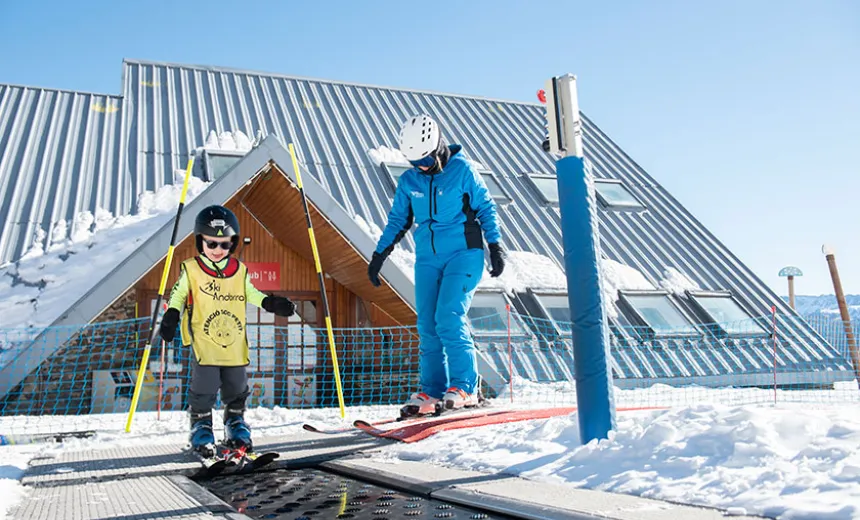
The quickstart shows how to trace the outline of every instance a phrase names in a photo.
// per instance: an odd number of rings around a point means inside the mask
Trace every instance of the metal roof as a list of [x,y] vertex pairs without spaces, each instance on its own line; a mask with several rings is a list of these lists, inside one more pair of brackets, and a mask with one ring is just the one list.
[[99,208],[125,215],[130,211],[131,194],[141,187],[128,184],[128,180],[118,168],[123,153],[121,124],[123,103],[122,97],[19,86],[0,85],[0,216],[0,264],[20,258],[30,244],[37,228],[46,231],[48,241],[52,239],[52,223],[62,220],[70,221],[80,212]]
[[[463,144],[466,156],[489,168],[513,201],[498,207],[506,247],[543,254],[564,265],[558,207],[546,203],[524,174],[531,172],[554,173],[554,160],[539,146],[544,136],[544,107],[536,103],[512,102],[469,96],[380,87],[219,68],[126,60],[123,65],[123,97],[106,97],[100,101],[121,107],[121,118],[71,111],[77,118],[50,126],[47,139],[27,132],[58,111],[32,101],[32,96],[51,98],[44,90],[29,95],[27,104],[15,100],[25,95],[9,87],[0,87],[0,146],[3,151],[1,186],[21,186],[15,193],[48,208],[32,219],[44,224],[50,215],[71,216],[69,207],[88,208],[96,201],[126,213],[138,192],[172,182],[174,169],[182,168],[190,152],[203,144],[209,132],[241,131],[248,135],[279,135],[284,142],[294,142],[301,163],[344,210],[383,228],[394,190],[388,174],[367,152],[382,145],[394,148],[400,123],[413,113],[426,112],[439,120],[449,142]],[[648,208],[644,211],[598,211],[602,250],[607,257],[638,270],[657,288],[666,268],[676,268],[704,290],[731,290],[751,316],[767,315],[772,305],[783,315],[794,315],[790,308],[662,187],[583,114],[585,154],[596,178],[619,179]],[[846,371],[845,361],[803,321],[780,319],[785,348],[793,359],[825,358],[828,370]],[[46,185],[67,184],[81,171],[90,189],[63,190],[71,200],[47,199],[31,184],[8,181],[18,170],[6,157],[29,164]],[[53,168],[37,168],[39,149],[57,150],[53,135],[87,136],[71,141],[80,144],[88,160],[83,161],[74,146],[60,147],[67,161],[52,161]],[[22,250],[26,233],[11,233],[3,225],[3,258],[9,260]],[[678,374],[691,370],[673,356],[660,360]],[[653,366],[646,356],[638,357],[638,367],[620,367],[623,373],[635,374],[642,364]],[[717,371],[728,374],[736,372],[727,360],[715,359]],[[696,316],[689,303],[679,298],[677,302],[688,316]],[[622,313],[613,325],[628,326]],[[413,251],[410,235],[402,245]],[[98,160],[91,159],[92,148],[99,150]],[[86,162],[84,170],[69,163]],[[55,93],[54,97],[79,95]]]

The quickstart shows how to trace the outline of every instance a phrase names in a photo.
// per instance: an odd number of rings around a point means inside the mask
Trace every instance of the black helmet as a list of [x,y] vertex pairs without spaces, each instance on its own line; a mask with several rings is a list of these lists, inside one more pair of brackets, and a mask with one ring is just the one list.
[[232,241],[231,254],[234,252],[238,244],[240,228],[238,220],[233,212],[225,207],[218,205],[214,205],[204,208],[197,216],[195,222],[194,230],[198,252],[203,253],[203,240],[202,235],[217,237],[230,237]]

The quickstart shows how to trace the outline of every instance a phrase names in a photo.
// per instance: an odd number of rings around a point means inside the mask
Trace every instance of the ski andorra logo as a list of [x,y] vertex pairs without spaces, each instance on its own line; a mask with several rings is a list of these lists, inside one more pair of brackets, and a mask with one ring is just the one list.
[[424,193],[419,191],[412,191],[411,194],[413,197],[418,198],[422,198],[424,197]]
[[245,294],[221,294],[220,290],[220,286],[217,282],[213,280],[200,287],[200,291],[210,297],[214,300],[224,302],[236,301],[245,302]]
[[224,310],[217,310],[208,317],[204,323],[204,333],[210,337],[215,343],[226,349],[233,344],[242,333],[243,329],[241,321],[231,312]]

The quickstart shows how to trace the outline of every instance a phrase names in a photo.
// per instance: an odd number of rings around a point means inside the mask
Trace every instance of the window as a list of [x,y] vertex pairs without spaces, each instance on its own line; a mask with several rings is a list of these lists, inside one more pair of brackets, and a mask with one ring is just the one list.
[[557,204],[559,202],[557,181],[556,176],[544,174],[527,174],[527,176],[535,188],[538,190],[545,202],[553,204]]
[[[507,310],[505,306],[509,303],[501,293],[475,293],[468,315],[473,331],[477,335],[507,335],[508,329]],[[523,335],[527,332],[512,311],[510,323],[511,335]]]
[[246,329],[249,346],[249,352],[250,362],[246,370],[251,373],[273,372],[275,368],[275,315],[250,304],[246,304],[246,311],[247,325]]
[[568,295],[557,295],[535,294],[535,296],[542,306],[560,334],[571,335],[571,317],[568,298]]
[[757,321],[744,310],[731,295],[731,293],[713,292],[712,293],[687,291],[687,293],[702,313],[710,319],[713,324],[721,329],[724,334],[735,335],[763,335],[768,333]]
[[644,209],[644,207],[640,202],[620,181],[601,179],[595,181],[595,191],[600,202],[607,208],[620,209]]
[[213,181],[219,178],[228,171],[240,160],[245,156],[242,153],[232,154],[222,152],[214,153],[208,150],[204,150],[204,166],[206,174],[206,180]]
[[[631,322],[648,328],[652,334],[659,336],[676,336],[697,335],[698,331],[695,327],[678,309],[672,302],[667,294],[658,292],[652,293],[630,293],[621,291],[620,300],[628,310],[631,318]],[[637,331],[641,336],[644,331],[642,327],[637,327]]]
[[509,202],[512,200],[503,189],[496,179],[494,174],[491,171],[486,170],[482,171],[479,171],[492,197],[498,202]]
[[396,188],[398,184],[400,176],[407,170],[411,169],[411,166],[407,165],[390,163],[383,163],[383,166],[389,175],[393,182],[394,187]]
[[318,327],[319,322],[317,314],[318,301],[314,300],[294,300],[296,307],[295,313],[287,319],[286,341],[287,345],[287,368],[291,370],[306,369],[311,369],[316,366],[317,358],[317,333],[314,329]]

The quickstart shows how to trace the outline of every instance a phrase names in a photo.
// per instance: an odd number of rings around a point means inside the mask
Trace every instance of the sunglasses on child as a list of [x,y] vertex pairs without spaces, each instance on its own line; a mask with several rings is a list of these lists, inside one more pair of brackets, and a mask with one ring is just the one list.
[[232,246],[232,241],[224,242],[217,241],[211,240],[204,240],[204,244],[210,249],[215,249],[220,248],[224,250],[229,250]]

